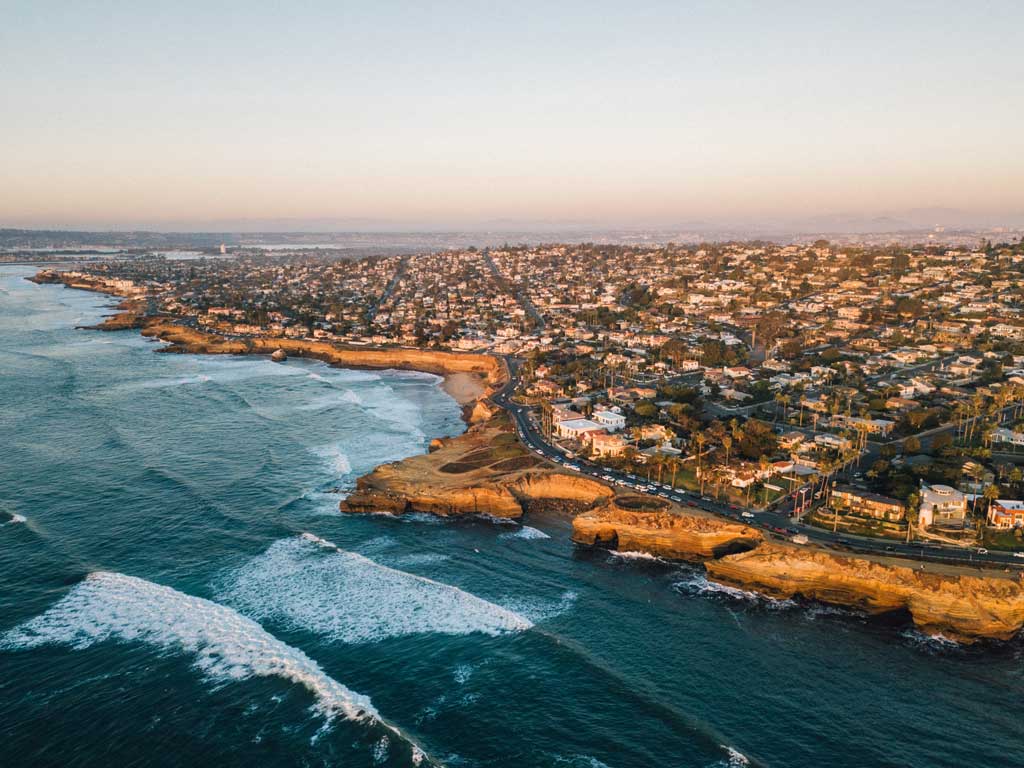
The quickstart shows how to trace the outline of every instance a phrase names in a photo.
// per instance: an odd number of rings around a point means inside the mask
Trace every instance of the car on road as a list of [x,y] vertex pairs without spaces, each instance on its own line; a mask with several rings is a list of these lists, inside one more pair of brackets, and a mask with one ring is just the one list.
[[1019,558],[1024,558],[1024,552],[1014,552],[1012,557]]
[[976,550],[978,555],[987,555],[989,551],[985,548],[981,547]]
[[753,519],[755,516],[751,513],[747,511],[741,512],[741,516],[748,519]]

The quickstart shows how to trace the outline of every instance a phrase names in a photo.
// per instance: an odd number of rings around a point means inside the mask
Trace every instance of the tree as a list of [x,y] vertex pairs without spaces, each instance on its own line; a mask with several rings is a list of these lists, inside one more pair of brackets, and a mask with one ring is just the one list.
[[707,441],[707,438],[703,432],[698,432],[694,437],[697,447],[697,475],[700,485],[700,494],[703,495],[704,477],[701,468],[702,462],[702,458],[704,447]]
[[639,401],[634,407],[634,412],[639,416],[643,418],[652,418],[658,414],[658,408],[654,403],[649,401]]
[[940,433],[933,438],[931,448],[932,455],[939,455],[943,450],[951,447],[954,441],[949,433]]
[[725,465],[728,466],[730,461],[730,450],[733,444],[733,438],[729,435],[723,435],[721,442],[726,454],[725,461]]
[[916,454],[920,452],[921,448],[920,440],[914,436],[910,436],[904,440],[903,445],[904,454]]

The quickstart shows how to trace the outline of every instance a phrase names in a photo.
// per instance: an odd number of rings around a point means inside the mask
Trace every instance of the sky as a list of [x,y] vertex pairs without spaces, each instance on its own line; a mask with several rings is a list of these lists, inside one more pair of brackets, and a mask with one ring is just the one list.
[[938,224],[959,220],[999,224],[1024,224],[1024,2],[801,2],[781,0],[690,2],[396,2],[384,1],[200,2],[0,0],[0,226],[177,229],[434,229],[561,224],[628,226],[836,221],[895,215]]

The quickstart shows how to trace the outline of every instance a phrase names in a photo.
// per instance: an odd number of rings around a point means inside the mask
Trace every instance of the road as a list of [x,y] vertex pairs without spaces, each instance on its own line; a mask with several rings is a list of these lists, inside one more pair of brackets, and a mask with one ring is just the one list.
[[493,260],[488,249],[484,249],[481,254],[485,263],[492,273],[499,286],[505,291],[513,296],[534,322],[537,331],[542,332],[546,325],[543,316],[525,293],[521,290],[515,289],[510,285]]
[[792,517],[794,500],[791,496],[780,506],[770,511],[760,511],[717,500],[711,497],[657,483],[577,457],[571,459],[544,439],[533,417],[535,410],[531,407],[514,403],[511,398],[519,382],[519,362],[506,357],[510,373],[510,381],[491,397],[492,402],[507,411],[513,420],[518,436],[531,451],[570,470],[601,479],[609,483],[707,511],[728,519],[761,528],[771,537],[790,539],[793,535],[802,534],[812,543],[839,550],[873,554],[917,561],[963,566],[990,567],[1024,567],[1024,559],[1015,557],[1011,553],[989,552],[982,555],[976,550],[919,542],[908,544],[892,540],[879,539],[829,531],[799,522]]
[[386,303],[393,293],[399,282],[404,274],[408,260],[407,256],[400,257],[400,259],[394,275],[377,301],[367,310],[367,319],[371,324],[379,311],[380,307]]

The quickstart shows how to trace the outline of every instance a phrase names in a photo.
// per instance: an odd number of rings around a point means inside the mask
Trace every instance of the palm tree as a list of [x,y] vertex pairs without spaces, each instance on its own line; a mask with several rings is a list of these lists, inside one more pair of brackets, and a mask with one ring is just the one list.
[[907,507],[907,543],[910,543],[912,536],[912,531],[917,524],[919,519],[920,497],[918,493],[911,493],[908,498]]
[[671,484],[674,489],[676,486],[676,478],[677,472],[679,468],[680,463],[678,459],[674,457],[669,460],[669,464],[672,470]]
[[733,439],[731,435],[724,435],[721,439],[722,445],[725,450],[726,454],[725,461],[725,465],[728,466],[730,461],[730,450],[733,444]]
[[703,432],[698,432],[694,435],[694,439],[697,445],[697,475],[699,482],[700,494],[703,495],[704,480],[703,473],[701,470],[703,450],[707,439]]
[[[767,474],[771,463],[769,459],[766,455],[762,455],[759,459],[759,467],[762,473],[763,474]],[[764,505],[767,506],[767,501],[768,489],[765,485],[764,490]],[[762,478],[762,483],[763,483],[766,478]]]

